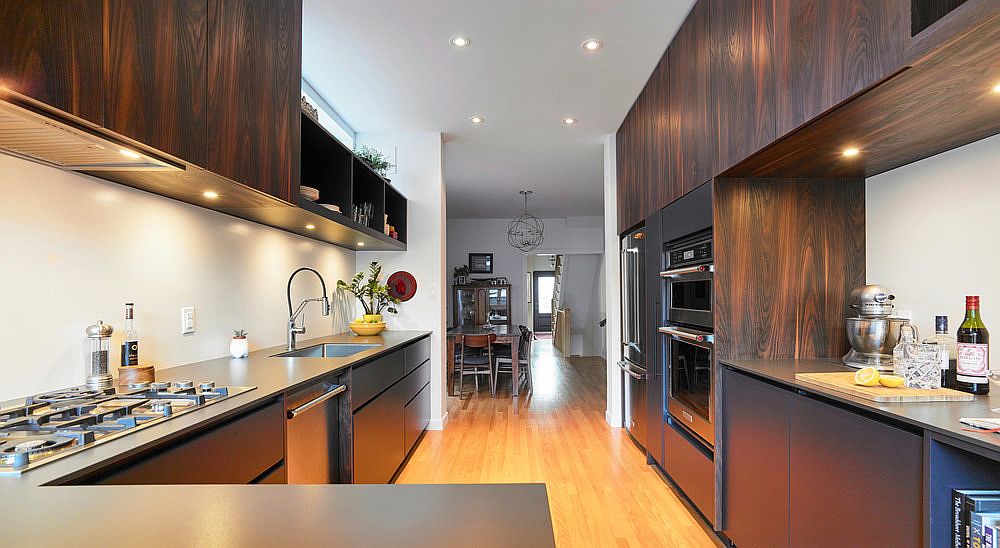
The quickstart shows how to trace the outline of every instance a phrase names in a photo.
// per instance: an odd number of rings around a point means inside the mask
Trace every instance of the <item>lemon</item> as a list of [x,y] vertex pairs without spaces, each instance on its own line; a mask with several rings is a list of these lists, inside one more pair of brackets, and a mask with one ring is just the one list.
[[857,371],[854,378],[854,383],[863,386],[874,386],[879,384],[880,374],[874,367],[866,367]]
[[880,384],[884,386],[893,388],[902,386],[904,384],[904,380],[902,377],[894,375],[881,375],[878,380]]

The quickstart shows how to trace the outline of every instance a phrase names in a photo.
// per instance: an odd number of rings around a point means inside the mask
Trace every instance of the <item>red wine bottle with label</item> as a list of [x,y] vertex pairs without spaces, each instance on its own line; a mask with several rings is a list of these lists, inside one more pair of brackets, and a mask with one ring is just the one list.
[[957,332],[957,341],[956,388],[963,391],[979,395],[989,393],[989,334],[980,316],[980,296],[966,296],[966,317]]

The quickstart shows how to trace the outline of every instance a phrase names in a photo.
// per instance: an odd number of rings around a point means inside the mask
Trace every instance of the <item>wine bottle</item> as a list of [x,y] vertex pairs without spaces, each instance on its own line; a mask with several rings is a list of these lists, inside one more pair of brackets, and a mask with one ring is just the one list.
[[126,329],[124,335],[124,339],[121,348],[121,366],[135,366],[139,365],[138,353],[139,347],[139,339],[138,334],[134,328],[134,303],[125,303],[125,321]]
[[948,326],[949,324],[947,315],[935,315],[935,333],[933,337],[928,337],[923,340],[923,344],[935,344],[939,345],[939,355],[941,374],[941,386],[944,388],[954,388],[955,384],[955,364],[957,352],[957,343],[956,338],[948,335]]
[[989,393],[989,334],[980,316],[980,296],[966,296],[966,317],[957,332],[957,341],[956,388],[963,391],[979,395]]

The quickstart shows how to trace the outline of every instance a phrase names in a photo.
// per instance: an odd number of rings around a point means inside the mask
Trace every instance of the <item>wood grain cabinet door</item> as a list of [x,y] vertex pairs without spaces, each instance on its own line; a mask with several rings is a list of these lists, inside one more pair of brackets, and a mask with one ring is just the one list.
[[206,161],[208,116],[206,100],[208,76],[207,61],[207,14],[208,0],[108,0],[108,7],[107,128],[199,166],[204,166]]
[[777,136],[783,135],[902,68],[903,51],[909,42],[910,4],[909,0],[774,0],[774,50]]
[[681,196],[712,179],[716,153],[715,114],[709,112],[710,72],[710,1],[703,0],[696,3],[668,48],[668,73],[674,77],[669,78],[669,95],[672,131],[668,137],[670,146],[668,168],[672,175],[679,178]]
[[208,140],[207,169],[290,203],[296,203],[299,185],[301,112],[300,108],[302,0],[208,0]]
[[3,0],[0,4],[0,85],[73,115],[99,125],[104,123],[104,96],[103,54],[104,44],[103,21],[103,0],[63,0],[57,1],[21,0]]
[[715,104],[712,110],[717,117],[718,145],[717,149],[716,172],[721,173],[773,142],[776,138],[774,72],[772,53],[774,0],[750,0],[734,2],[730,0],[711,0],[711,102]]

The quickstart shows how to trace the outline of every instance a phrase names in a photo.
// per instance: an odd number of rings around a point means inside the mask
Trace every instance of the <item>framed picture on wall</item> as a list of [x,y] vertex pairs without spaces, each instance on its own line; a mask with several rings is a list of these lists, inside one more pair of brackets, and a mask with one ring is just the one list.
[[493,274],[493,253],[469,253],[468,260],[469,272],[472,274]]

